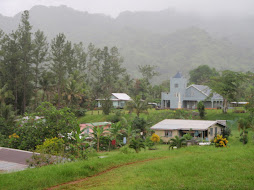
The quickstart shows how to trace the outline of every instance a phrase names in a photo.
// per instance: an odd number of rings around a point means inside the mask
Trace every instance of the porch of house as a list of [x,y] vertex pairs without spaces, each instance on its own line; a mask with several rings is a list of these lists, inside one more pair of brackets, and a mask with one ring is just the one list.
[[[221,108],[223,104],[223,101],[204,101],[204,104],[205,108]],[[198,101],[192,100],[184,100],[183,103],[183,108],[190,109],[197,109],[197,107]]]
[[202,130],[179,130],[179,136],[180,138],[184,136],[182,135],[188,134],[186,133],[190,133],[192,137],[196,140],[203,140],[208,141],[208,130],[200,131]]
[[190,109],[197,109],[197,106],[198,102],[196,101],[192,101],[184,100],[183,103],[183,108]]

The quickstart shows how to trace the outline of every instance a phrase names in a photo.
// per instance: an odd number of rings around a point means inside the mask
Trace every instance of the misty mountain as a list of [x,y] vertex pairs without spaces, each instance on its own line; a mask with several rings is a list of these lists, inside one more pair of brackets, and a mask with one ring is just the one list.
[[[254,70],[253,62],[254,58],[254,40],[252,36],[254,32],[254,18],[240,18],[227,16],[213,17],[202,17],[194,13],[189,13],[177,12],[171,9],[155,12],[131,12],[127,11],[122,13],[115,19],[102,14],[90,14],[86,12],[81,12],[65,6],[55,7],[35,6],[30,11],[30,19],[34,31],[38,29],[43,30],[48,37],[49,40],[53,38],[59,33],[65,33],[68,39],[74,42],[82,42],[87,45],[91,42],[100,47],[105,46],[117,46],[125,60],[124,65],[133,75],[137,75],[137,65],[142,65],[146,64],[157,65],[161,75],[156,80],[162,80],[167,79],[178,70],[186,73],[190,70],[202,64],[206,64],[220,70],[229,69],[240,71]],[[4,32],[8,33],[17,28],[20,19],[21,13],[12,18],[0,15],[0,27]]]

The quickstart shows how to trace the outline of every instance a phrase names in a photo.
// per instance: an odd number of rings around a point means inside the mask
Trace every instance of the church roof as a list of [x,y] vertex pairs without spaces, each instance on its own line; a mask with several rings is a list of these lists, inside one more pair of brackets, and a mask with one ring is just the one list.
[[182,78],[183,76],[180,72],[176,72],[178,73],[172,78]]
[[192,84],[194,85],[190,85],[192,86],[207,96],[211,96],[209,95],[212,94],[212,97],[211,98],[215,99],[219,98],[223,98],[222,96],[216,93],[213,93],[211,89],[207,86],[203,85],[198,85]]

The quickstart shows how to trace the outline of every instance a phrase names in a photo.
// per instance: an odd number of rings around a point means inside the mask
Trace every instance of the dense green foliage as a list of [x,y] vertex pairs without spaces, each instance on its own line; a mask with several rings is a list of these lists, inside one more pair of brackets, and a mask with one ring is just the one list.
[[196,68],[188,72],[190,76],[189,83],[198,84],[206,84],[210,81],[211,77],[214,77],[219,75],[219,72],[214,69],[216,68],[211,68],[207,65],[201,65]]
[[18,125],[14,130],[14,131],[17,136],[11,136],[10,140],[10,144],[9,146],[13,148],[17,148],[27,150],[34,150],[37,145],[43,144],[44,140],[48,138],[50,139],[56,137],[61,137],[66,144],[72,141],[69,137],[69,133],[76,133],[77,128],[79,128],[76,117],[68,108],[58,109],[49,103],[45,103],[38,107],[37,112],[33,113],[34,114],[29,114],[25,117],[19,120]]
[[241,85],[244,81],[245,76],[244,75],[244,74],[227,70],[223,71],[222,71],[221,75],[216,77],[212,77],[211,82],[208,84],[213,91],[219,94],[223,97],[223,112],[226,113],[227,113],[228,106],[228,102],[231,101],[236,101],[239,99],[238,94],[240,93],[240,89]]

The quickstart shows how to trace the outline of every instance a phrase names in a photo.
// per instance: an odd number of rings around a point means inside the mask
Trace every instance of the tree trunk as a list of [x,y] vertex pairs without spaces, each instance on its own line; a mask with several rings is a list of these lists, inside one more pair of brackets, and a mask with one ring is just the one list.
[[17,115],[17,109],[18,99],[18,95],[17,82],[17,77],[15,72],[15,98],[14,109]]
[[100,141],[99,143],[100,139],[101,138],[97,137],[97,152],[99,152],[99,145]]
[[35,83],[35,108],[39,107],[38,106],[38,96],[37,92],[38,88],[38,63],[36,63],[36,68]]
[[58,86],[58,104],[57,102],[58,108],[60,108],[60,104],[61,98],[60,100],[61,94],[61,86],[59,81]]
[[227,108],[228,110],[227,105],[227,99],[224,98],[223,103],[223,113],[227,113]]

